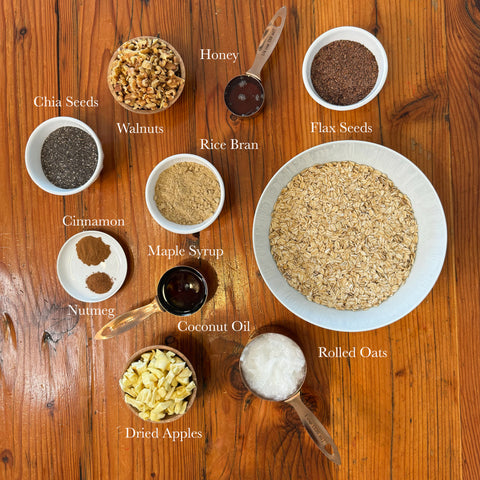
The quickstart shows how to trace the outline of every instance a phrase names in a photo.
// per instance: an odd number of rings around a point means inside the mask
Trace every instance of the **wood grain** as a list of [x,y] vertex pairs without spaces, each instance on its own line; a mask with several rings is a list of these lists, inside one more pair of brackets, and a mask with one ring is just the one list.
[[[287,1],[288,17],[281,39],[262,73],[267,103],[259,116],[244,121],[230,117],[223,103],[223,90],[230,78],[249,69],[265,26],[280,5],[270,0],[116,1],[3,1],[0,8],[1,85],[0,178],[4,193],[0,217],[0,393],[2,421],[0,479],[249,479],[477,479],[480,475],[478,445],[480,419],[477,345],[480,341],[479,228],[479,142],[480,80],[478,63],[480,11],[474,1],[443,0],[427,2],[346,2]],[[435,287],[418,308],[398,322],[375,331],[349,334],[321,329],[298,319],[275,299],[262,280],[254,258],[251,229],[256,205],[269,179],[287,160],[315,144],[344,139],[358,139],[386,145],[406,156],[424,172],[437,190],[447,217],[449,243],[445,265]],[[63,225],[66,214],[78,219],[123,218],[126,226],[101,228],[119,240],[128,257],[129,273],[122,290],[99,306],[121,313],[153,299],[161,273],[178,263],[189,262],[207,272],[214,295],[201,311],[187,320],[192,325],[228,325],[228,332],[180,332],[177,316],[158,314],[122,336],[103,342],[93,341],[94,333],[109,320],[103,315],[73,315],[69,305],[88,306],[71,298],[62,288],[56,276],[56,255],[65,241],[83,228]],[[311,42],[326,29],[351,24],[373,32],[385,46],[389,61],[389,76],[380,96],[363,108],[349,112],[325,111],[308,96],[301,79],[302,59]],[[251,333],[270,328],[285,330],[302,345],[309,367],[302,398],[330,431],[339,448],[343,463],[338,468],[321,456],[289,406],[260,400],[245,390],[238,373],[238,358]],[[181,236],[165,231],[155,223],[144,206],[144,187],[151,170],[162,158],[181,152],[196,153],[213,162],[224,178],[227,193],[224,211],[212,226],[196,235]],[[24,149],[30,133],[40,122],[60,114],[79,118],[92,127],[101,139],[106,161],[100,178],[85,193],[59,198],[41,191],[30,179],[24,165]],[[153,116],[132,115],[114,102],[106,85],[106,70],[112,52],[129,37],[157,34],[175,46],[185,61],[188,82],[180,99],[171,109]],[[200,394],[187,415],[169,426],[144,423],[125,407],[117,382],[126,361],[137,349],[164,342],[184,352],[197,369]],[[162,257],[149,255],[149,247],[223,249],[221,258]],[[319,358],[319,347],[336,348],[348,350],[366,348],[387,353],[384,358]],[[310,121],[333,125],[370,125],[371,133],[310,133]],[[258,142],[259,150],[201,150],[201,140]],[[164,126],[162,135],[120,134],[117,122]],[[237,63],[201,60],[200,49],[240,53]],[[98,99],[99,108],[65,106],[65,97]],[[63,99],[62,107],[34,107],[35,96]],[[173,432],[200,432],[202,437],[173,441]],[[131,430],[158,434],[159,438],[127,438]],[[250,331],[232,331],[232,322],[249,322]]]
[[476,399],[480,390],[478,374],[479,363],[478,348],[480,338],[478,324],[480,313],[479,236],[480,229],[478,215],[472,215],[479,207],[479,171],[476,159],[480,146],[477,133],[479,118],[478,108],[479,104],[478,92],[479,88],[478,65],[471,60],[475,54],[475,46],[480,41],[479,31],[480,13],[477,5],[471,2],[447,4],[447,25],[448,41],[447,45],[450,131],[451,140],[453,212],[453,228],[455,236],[454,254],[457,280],[456,289],[456,303],[458,315],[459,374],[462,435],[462,454],[464,478],[477,478],[480,474],[480,465],[478,461],[478,445],[480,418],[480,409]]

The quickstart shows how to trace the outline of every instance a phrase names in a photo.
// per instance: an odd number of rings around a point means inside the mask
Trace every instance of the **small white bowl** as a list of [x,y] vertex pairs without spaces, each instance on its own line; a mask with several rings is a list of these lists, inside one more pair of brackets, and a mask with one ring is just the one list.
[[[328,109],[342,111],[352,110],[360,107],[366,104],[376,97],[381,90],[386,80],[388,69],[388,61],[386,53],[380,41],[373,35],[367,31],[358,27],[346,26],[330,29],[315,39],[309,48],[304,58],[302,72],[304,85],[311,97],[318,103]],[[321,48],[334,41],[347,40],[358,42],[368,48],[375,57],[378,67],[378,76],[375,85],[370,93],[358,102],[350,105],[337,105],[326,102],[317,92],[314,87],[311,78],[311,68],[313,60],[315,56]]]
[[[178,154],[168,157],[159,163],[152,171],[147,181],[145,195],[147,206],[150,213],[156,222],[165,229],[174,233],[185,234],[195,233],[205,229],[213,223],[219,215],[223,207],[225,199],[225,189],[223,180],[217,169],[208,161],[196,155],[187,153]],[[161,214],[157,206],[154,198],[155,192],[155,188],[159,175],[168,168],[180,162],[192,162],[200,164],[210,169],[214,174],[220,186],[220,201],[215,213],[203,222],[198,224],[190,225],[186,225],[178,224],[167,219]]]
[[[29,174],[34,183],[46,192],[56,195],[64,196],[76,194],[88,188],[98,177],[103,167],[103,160],[104,156],[100,140],[93,130],[86,123],[74,118],[65,116],[50,118],[37,126],[30,136],[25,149],[25,157],[26,167]],[[69,126],[76,127],[85,131],[94,139],[98,153],[97,166],[91,178],[84,184],[76,188],[68,189],[61,188],[56,186],[47,179],[42,168],[41,161],[41,152],[43,144],[48,136],[54,131],[60,128]]]

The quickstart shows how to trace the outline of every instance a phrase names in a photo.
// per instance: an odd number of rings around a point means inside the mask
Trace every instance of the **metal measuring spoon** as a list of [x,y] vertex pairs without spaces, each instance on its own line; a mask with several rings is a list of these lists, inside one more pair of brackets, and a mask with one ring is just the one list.
[[122,333],[130,329],[154,313],[161,312],[167,312],[179,316],[185,316],[193,314],[203,306],[207,298],[208,290],[206,281],[202,274],[197,270],[188,266],[176,266],[163,274],[158,284],[156,297],[148,304],[120,315],[115,318],[99,330],[95,336],[95,340],[107,339]]
[[247,381],[243,369],[242,364],[246,363],[248,355],[256,355],[248,352],[254,342],[258,342],[261,337],[268,335],[272,336],[283,337],[296,346],[301,353],[304,359],[303,353],[298,345],[289,338],[283,335],[275,333],[265,333],[257,336],[247,344],[240,357],[240,376],[247,389],[256,396],[264,400],[275,401],[282,401],[289,404],[294,408],[307,432],[316,445],[327,458],[340,466],[341,462],[338,450],[332,438],[326,429],[309,408],[305,405],[301,399],[301,388],[305,380],[307,371],[306,361],[296,384],[296,390],[292,393],[289,391],[285,398],[272,398],[255,390]]
[[[251,68],[243,75],[237,76],[230,80],[225,89],[224,94],[224,100],[229,111],[236,116],[245,118],[257,114],[263,106],[265,94],[260,75],[262,69],[268,59],[273,51],[277,43],[285,23],[287,9],[284,5],[275,14],[266,28],[257,50],[255,59]],[[279,17],[281,21],[279,26],[274,25]]]

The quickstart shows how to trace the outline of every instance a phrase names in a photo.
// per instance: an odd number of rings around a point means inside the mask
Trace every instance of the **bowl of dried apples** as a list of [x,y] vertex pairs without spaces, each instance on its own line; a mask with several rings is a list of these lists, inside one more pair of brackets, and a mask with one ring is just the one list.
[[144,420],[156,423],[166,423],[174,421],[185,414],[191,407],[195,399],[197,391],[197,379],[196,374],[190,362],[184,354],[174,348],[162,345],[147,347],[135,353],[128,361],[124,372],[119,382],[126,403],[132,412]]

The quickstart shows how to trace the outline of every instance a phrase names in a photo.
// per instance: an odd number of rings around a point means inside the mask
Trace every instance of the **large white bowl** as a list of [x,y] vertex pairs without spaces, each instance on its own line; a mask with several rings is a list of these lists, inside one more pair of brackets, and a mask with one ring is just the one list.
[[[388,69],[388,61],[386,53],[380,41],[373,35],[367,31],[358,27],[346,26],[342,26],[326,31],[315,40],[309,48],[304,58],[302,71],[303,81],[309,95],[318,103],[328,109],[342,111],[352,110],[360,107],[366,104],[376,97],[383,87],[386,80]],[[358,102],[350,105],[338,105],[332,104],[326,101],[318,94],[313,85],[311,78],[311,68],[313,60],[315,56],[321,48],[334,41],[345,40],[358,42],[368,48],[375,57],[378,65],[378,75],[377,80],[371,92],[365,97]]]
[[[164,228],[174,233],[185,234],[189,234],[199,232],[212,224],[220,214],[224,204],[225,198],[225,189],[223,180],[217,169],[208,161],[196,155],[187,153],[183,153],[168,157],[159,163],[152,171],[147,181],[145,192],[145,196],[148,209],[155,221]],[[159,175],[168,168],[179,162],[192,162],[200,164],[210,169],[214,174],[220,186],[220,200],[217,208],[213,215],[201,223],[192,225],[183,225],[170,221],[161,214],[157,206],[154,198],[155,194],[155,188]]]
[[[432,289],[441,271],[446,253],[447,237],[446,221],[442,206],[437,194],[430,182],[420,169],[402,155],[386,147],[369,142],[346,140],[319,145],[301,153],[288,162],[275,174],[266,187],[257,205],[253,227],[253,243],[256,260],[262,277],[273,294],[286,308],[299,317],[311,323],[331,330],[353,332],[371,330],[388,325],[405,316],[419,305]],[[273,206],[281,191],[294,176],[310,166],[337,161],[350,161],[368,165],[386,174],[402,192],[408,196],[411,202],[418,225],[418,240],[416,256],[410,275],[397,292],[378,306],[365,310],[356,311],[338,310],[317,304],[310,301],[298,291],[289,285],[279,270],[270,252],[269,231]]]
[[[104,156],[101,144],[99,139],[95,132],[85,123],[75,118],[64,116],[51,118],[38,125],[30,136],[26,146],[25,155],[26,168],[32,180],[42,189],[47,192],[56,195],[65,196],[78,193],[89,187],[98,177],[103,167],[103,160]],[[96,168],[91,178],[85,183],[77,188],[65,189],[56,186],[48,180],[43,171],[41,163],[41,152],[43,144],[48,136],[54,131],[59,128],[68,126],[80,128],[89,134],[94,140],[97,148],[98,156]]]

